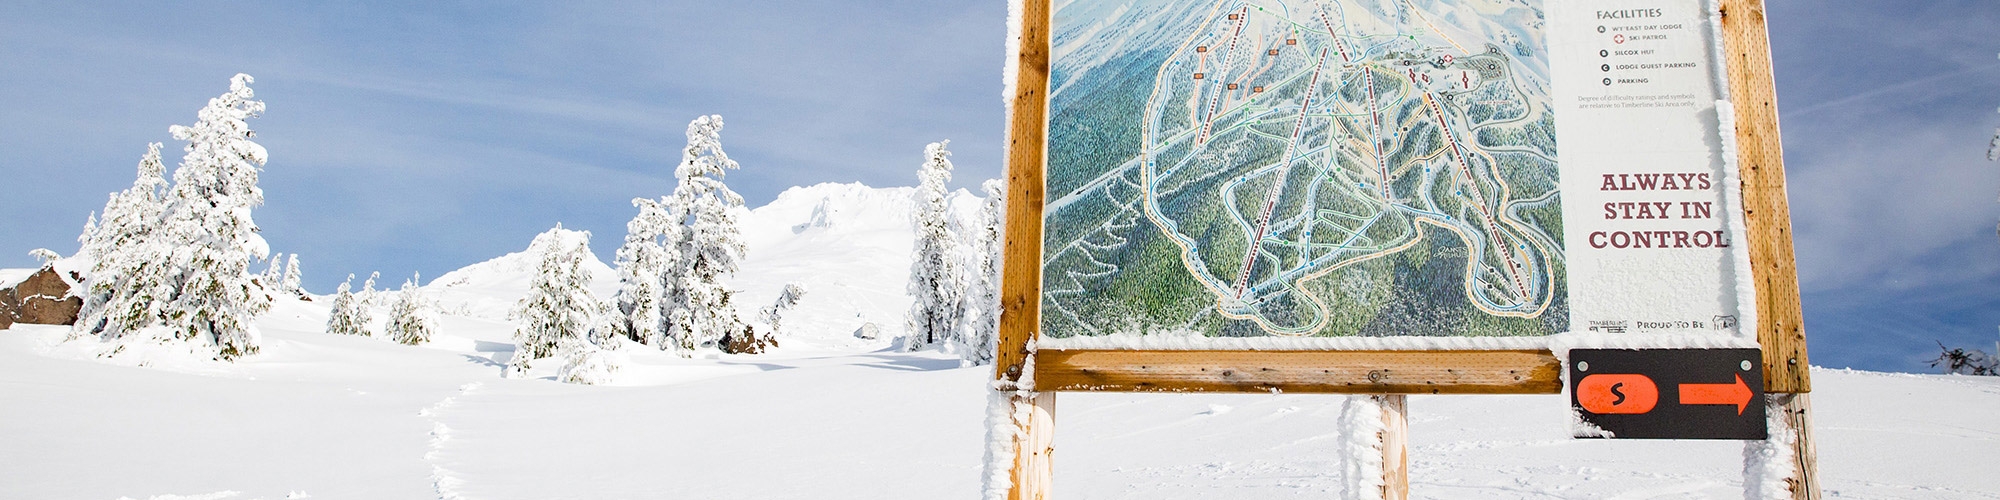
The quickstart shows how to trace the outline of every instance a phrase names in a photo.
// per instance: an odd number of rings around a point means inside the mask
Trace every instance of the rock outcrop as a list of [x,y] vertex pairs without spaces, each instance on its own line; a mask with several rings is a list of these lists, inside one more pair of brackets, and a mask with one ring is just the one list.
[[8,328],[13,323],[61,325],[70,325],[76,323],[82,302],[81,298],[69,295],[70,285],[53,267],[45,267],[25,280],[9,288],[0,288],[0,328]]

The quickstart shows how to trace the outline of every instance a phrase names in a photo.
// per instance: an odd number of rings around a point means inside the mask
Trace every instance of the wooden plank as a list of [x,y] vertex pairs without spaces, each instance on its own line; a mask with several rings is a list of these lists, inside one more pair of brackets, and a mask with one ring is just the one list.
[[1044,196],[1043,170],[1045,158],[1046,118],[1049,53],[1049,0],[1024,0],[1023,5],[1021,35],[1016,73],[1017,77],[1010,121],[1009,153],[1007,161],[1007,211],[1004,236],[1002,287],[995,368],[995,379],[1017,381],[1028,358],[1028,344],[1038,334],[1041,287],[1041,255]]
[[1409,498],[1408,454],[1408,437],[1407,396],[1402,394],[1388,394],[1374,396],[1381,409],[1384,428],[1381,434],[1383,458],[1382,466],[1383,470],[1382,499],[1387,500],[1405,500]]
[[1015,408],[1027,410],[1023,412],[1017,411],[1015,451],[1015,461],[1010,473],[1012,485],[1007,498],[1011,500],[1043,500],[1049,498],[1052,484],[1052,465],[1055,392],[1042,392],[1029,395],[1016,394],[1012,396]]
[[1554,394],[1562,392],[1559,361],[1547,350],[1441,351],[1234,351],[1212,350],[1098,350],[1042,349],[1036,357],[1034,378],[1039,391],[1213,392],[1278,392],[1367,394]]
[[1781,138],[1763,0],[1722,0],[1721,9],[1725,56],[1736,127],[1736,140],[1749,254],[1756,288],[1757,332],[1764,355],[1764,377],[1767,393],[1801,393],[1810,391],[1810,377],[1785,182]]

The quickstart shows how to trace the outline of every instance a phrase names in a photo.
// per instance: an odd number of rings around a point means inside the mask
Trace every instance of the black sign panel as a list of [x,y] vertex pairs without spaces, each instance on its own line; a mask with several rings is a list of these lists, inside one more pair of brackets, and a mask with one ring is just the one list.
[[1579,437],[1639,438],[1644,439],[1727,439],[1760,440],[1768,437],[1760,349],[1571,349],[1568,361],[1569,389],[1573,409],[1582,421],[1609,433],[1579,432]]

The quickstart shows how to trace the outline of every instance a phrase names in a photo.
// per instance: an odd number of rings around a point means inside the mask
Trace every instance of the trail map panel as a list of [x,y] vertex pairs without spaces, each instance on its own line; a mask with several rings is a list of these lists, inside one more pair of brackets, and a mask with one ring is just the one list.
[[1752,289],[1746,252],[1734,242],[1743,225],[1727,141],[1733,138],[1710,6],[1697,0],[1076,0],[1056,6],[1052,19],[1041,332],[1051,338],[1183,334],[1209,337],[1546,336],[1640,337],[1655,345],[1745,343],[1740,312]]
[[1045,218],[1042,332],[1051,337],[1182,332],[1213,336],[1539,336],[1569,330],[1563,218],[1543,13],[1537,0],[1117,2],[1082,0],[1058,5],[1053,17],[1050,142]]

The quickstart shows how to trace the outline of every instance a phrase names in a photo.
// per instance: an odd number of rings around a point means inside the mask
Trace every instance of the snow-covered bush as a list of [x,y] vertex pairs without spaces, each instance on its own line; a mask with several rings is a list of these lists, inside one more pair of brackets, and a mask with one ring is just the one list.
[[1945,373],[1952,374],[1977,375],[2000,375],[2000,359],[1979,350],[1970,350],[1963,348],[1947,348],[1941,343],[1937,343],[1942,351],[1939,357],[1931,361],[1931,366],[1935,368],[1943,368]]
[[606,308],[588,287],[591,278],[582,264],[590,258],[587,231],[565,230],[559,225],[536,237],[529,249],[539,257],[536,274],[531,278],[529,294],[520,301],[509,317],[520,322],[514,333],[517,346],[508,366],[509,376],[524,375],[535,359],[565,355],[590,343],[598,336],[593,331],[601,327],[600,319]]
[[915,231],[914,257],[907,287],[908,293],[915,299],[906,317],[906,339],[903,345],[909,351],[920,350],[949,340],[959,326],[966,283],[958,235],[959,231],[957,220],[949,213],[946,186],[951,177],[952,164],[949,160],[948,140],[926,146],[926,161],[918,171],[919,184],[915,193],[916,205],[912,220]]
[[571,350],[565,357],[565,364],[559,371],[557,378],[560,382],[590,385],[604,385],[614,382],[622,364],[618,353],[600,348],[594,345],[584,344],[580,348]]
[[710,115],[696,118],[687,129],[688,144],[676,172],[679,182],[668,201],[673,219],[685,223],[678,245],[676,265],[667,283],[663,314],[666,335],[684,356],[700,345],[720,340],[725,334],[741,331],[742,322],[728,300],[732,292],[723,285],[722,279],[736,272],[746,250],[735,214],[744,201],[723,183],[725,172],[739,167],[723,150],[718,136],[724,124],[720,116]]
[[385,332],[389,339],[407,345],[417,345],[430,341],[439,321],[435,305],[421,290],[416,284],[420,280],[420,276],[413,276],[411,280],[407,281],[398,292],[390,310]]
[[339,285],[332,303],[326,331],[331,334],[371,336],[368,326],[370,319],[366,306],[361,299],[350,291],[354,274],[349,274],[346,281]]
[[253,98],[250,75],[239,74],[232,77],[230,91],[210,100],[193,126],[173,126],[168,130],[177,139],[187,141],[184,156],[163,196],[154,197],[159,192],[157,152],[150,152],[141,162],[140,175],[133,188],[112,198],[120,207],[107,206],[105,220],[90,228],[84,245],[103,265],[92,265],[85,317],[75,332],[112,339],[157,326],[149,335],[153,341],[199,341],[213,348],[217,359],[231,360],[258,352],[260,335],[252,321],[271,306],[266,288],[249,270],[250,261],[266,259],[269,250],[250,214],[264,200],[256,182],[268,152],[254,141],[246,120],[262,113],[266,106]]

